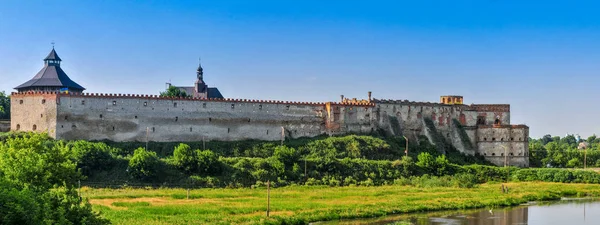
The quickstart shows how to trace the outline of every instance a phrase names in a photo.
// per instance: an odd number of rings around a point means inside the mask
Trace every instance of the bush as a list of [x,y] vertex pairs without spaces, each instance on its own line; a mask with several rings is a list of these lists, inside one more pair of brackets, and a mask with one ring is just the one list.
[[147,151],[143,148],[139,148],[134,151],[134,156],[129,160],[128,170],[129,174],[135,178],[142,180],[152,180],[155,176],[157,172],[160,162],[155,152]]
[[109,169],[114,165],[115,161],[111,153],[113,149],[107,145],[103,143],[95,143],[81,140],[79,141],[70,142],[66,145],[70,149],[70,153],[74,161],[77,162],[77,167],[81,169],[84,175],[89,175],[96,171],[101,170],[105,170]]
[[177,168],[181,170],[188,175],[198,171],[198,161],[196,152],[192,150],[190,146],[182,143],[174,149],[173,155],[171,161],[173,165]]
[[199,151],[201,150],[196,150],[197,164],[197,166],[199,174],[204,175],[213,175],[217,174],[222,171],[221,170],[218,156],[213,152],[211,150],[207,150]]
[[476,177],[472,174],[461,173],[453,176],[453,179],[455,186],[462,188],[472,188],[477,186],[478,182]]

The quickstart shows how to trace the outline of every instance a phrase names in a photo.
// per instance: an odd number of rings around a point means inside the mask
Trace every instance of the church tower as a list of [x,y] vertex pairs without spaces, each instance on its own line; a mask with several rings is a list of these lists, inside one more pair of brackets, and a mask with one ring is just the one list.
[[201,63],[199,60],[199,64],[197,70],[197,79],[195,83],[195,86],[194,97],[207,97],[207,94],[208,88],[203,79],[203,69],[201,65]]

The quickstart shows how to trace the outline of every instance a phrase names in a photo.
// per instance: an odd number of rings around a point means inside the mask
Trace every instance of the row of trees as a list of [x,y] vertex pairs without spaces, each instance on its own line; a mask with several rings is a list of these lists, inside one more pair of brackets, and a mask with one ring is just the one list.
[[593,135],[585,139],[578,140],[574,135],[568,135],[564,137],[546,135],[539,139],[530,139],[529,143],[530,159],[530,165],[533,167],[547,167],[570,168],[580,168],[584,167],[584,163],[589,167],[600,167],[600,139]]
[[0,93],[0,119],[10,119],[10,96],[9,96],[3,91],[1,92]]
[[[472,161],[477,162],[476,158],[455,153],[441,154],[425,140],[408,156],[404,156],[403,148],[397,148],[398,144],[394,139],[385,139],[369,136],[348,135],[341,137],[332,137],[310,140],[290,146],[261,142],[257,142],[237,151],[222,149],[213,150],[197,148],[192,144],[179,144],[174,146],[170,152],[158,153],[138,146],[133,150],[125,150],[102,142],[74,141],[54,141],[46,138],[42,141],[47,145],[59,146],[65,153],[66,159],[73,163],[81,175],[88,177],[88,183],[119,184],[168,184],[177,186],[212,187],[246,187],[263,185],[268,179],[275,186],[283,186],[293,184],[320,185],[379,185],[396,183],[400,179],[410,179],[424,175],[468,178],[476,173],[474,180],[478,183],[494,180],[514,179],[508,176],[507,168],[474,164],[465,166],[464,162]],[[568,176],[560,181],[572,182],[577,178]],[[12,135],[6,140],[12,140],[20,135]],[[576,182],[593,182],[586,178]],[[539,179],[537,177],[528,175],[526,179]],[[550,179],[545,174],[541,179]],[[36,134],[31,137],[40,138]],[[518,171],[517,167],[510,170]],[[239,152],[245,152],[242,157]]]

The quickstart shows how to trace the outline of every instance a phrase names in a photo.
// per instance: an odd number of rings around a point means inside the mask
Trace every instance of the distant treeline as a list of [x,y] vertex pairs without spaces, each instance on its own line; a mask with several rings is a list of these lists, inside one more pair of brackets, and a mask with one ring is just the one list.
[[[562,138],[558,136],[546,135],[539,139],[529,139],[530,163],[531,167],[545,167],[568,168],[584,168],[584,160],[587,167],[600,167],[600,139],[594,135],[578,141],[574,135],[568,135]],[[586,146],[586,149],[577,149],[581,144],[581,147]]]

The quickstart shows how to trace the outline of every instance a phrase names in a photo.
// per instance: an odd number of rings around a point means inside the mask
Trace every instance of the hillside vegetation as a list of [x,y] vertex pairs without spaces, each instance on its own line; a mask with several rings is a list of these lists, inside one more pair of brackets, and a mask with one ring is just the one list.
[[[269,181],[273,187],[293,185],[366,186],[386,185],[398,182],[411,183],[420,183],[423,175],[453,180],[457,186],[471,187],[489,181],[534,181],[600,183],[600,175],[594,172],[577,170],[543,169],[525,169],[499,167],[479,164],[486,162],[479,158],[462,155],[454,150],[442,155],[423,138],[419,145],[413,144],[410,149],[408,157],[403,156],[403,141],[396,139],[353,135],[289,141],[289,143],[248,141],[238,142],[206,142],[207,149],[199,149],[204,143],[150,143],[148,149],[157,149],[158,151],[147,150],[138,146],[146,143],[112,143],[81,141],[60,141],[50,140],[45,134],[23,133],[16,133],[3,136],[3,143],[30,142],[43,141],[44,146],[63,149],[66,159],[76,167],[83,177],[79,178],[84,185],[100,187],[151,186],[188,187],[192,188],[209,187],[260,187]],[[214,152],[207,147],[215,148]]]
[[[243,141],[239,142],[176,143],[148,143],[149,150],[139,146],[146,143],[115,143],[53,140],[45,134],[33,133],[5,133],[0,136],[0,202],[9,204],[0,204],[0,224],[105,224],[110,223],[93,211],[87,197],[94,199],[105,198],[97,195],[80,197],[78,191],[79,181],[83,186],[98,187],[119,187],[117,192],[131,190],[129,186],[161,187],[160,191],[169,192],[165,187],[175,187],[187,189],[226,187],[241,190],[263,189],[267,181],[273,187],[293,187],[304,186],[301,190],[310,190],[314,185],[315,190],[324,191],[323,186],[338,187],[345,186],[365,188],[375,186],[380,190],[393,185],[408,186],[416,188],[432,188],[432,192],[445,191],[438,188],[482,190],[490,182],[538,181],[572,183],[600,183],[600,174],[586,170],[571,170],[552,168],[524,169],[484,165],[481,158],[466,156],[448,148],[446,154],[441,154],[423,138],[419,144],[411,143],[408,156],[403,156],[404,141],[395,138],[352,135],[337,137],[321,137],[313,139],[288,140],[282,145],[278,142]],[[112,211],[112,206],[139,209],[149,214],[138,214],[143,218],[166,211],[183,213],[165,206],[148,208],[156,202],[125,202],[111,204],[109,208],[101,208],[102,202],[95,202],[95,208],[107,214],[109,218],[128,223],[136,219],[126,217],[133,214]],[[295,215],[298,205],[290,205],[293,216],[286,216],[274,223],[291,223],[345,217],[358,208],[350,208],[345,213],[332,209],[314,217],[308,214]],[[393,202],[382,211],[377,211],[380,206],[356,215],[366,216],[381,215],[376,212],[390,212],[411,211],[419,208],[402,208]],[[234,207],[227,210],[251,215],[237,222],[260,221],[259,208],[251,207],[247,209]],[[492,203],[465,202],[470,207],[478,207]],[[528,200],[529,196],[517,196],[520,200],[508,199],[511,203]],[[207,216],[201,219],[205,221],[225,219]],[[189,198],[179,193],[170,197],[176,199]],[[326,205],[313,206],[314,210],[327,209]],[[436,210],[441,208],[431,206],[422,210]],[[134,199],[148,195],[131,195]],[[230,198],[236,198],[237,194],[231,194]],[[452,207],[462,207],[461,203]],[[121,215],[128,219],[120,220]]]

